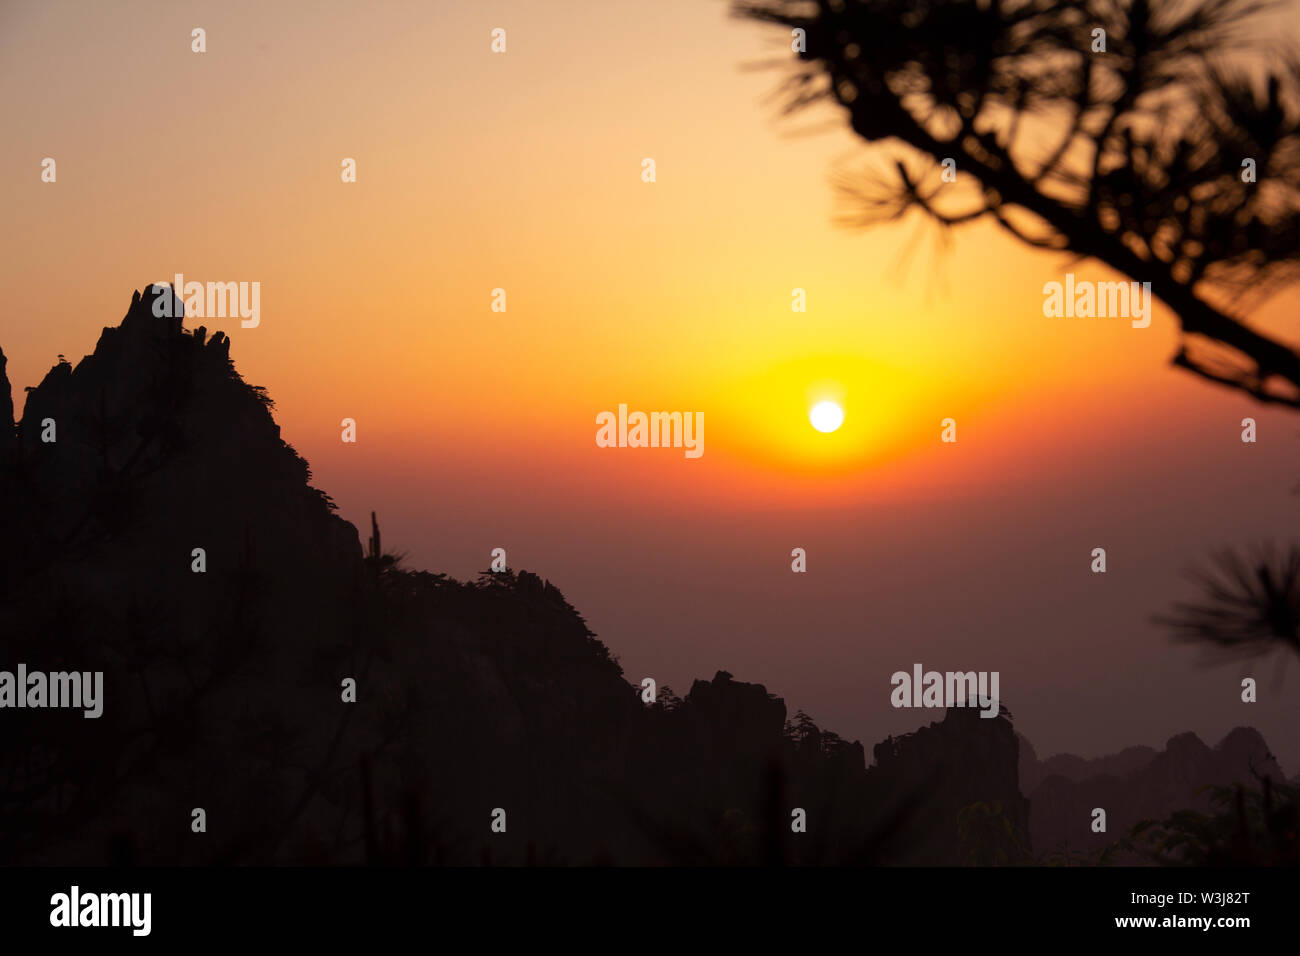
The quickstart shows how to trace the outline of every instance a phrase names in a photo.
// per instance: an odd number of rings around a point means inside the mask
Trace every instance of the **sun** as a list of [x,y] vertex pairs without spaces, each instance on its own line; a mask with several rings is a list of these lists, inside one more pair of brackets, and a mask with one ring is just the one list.
[[840,428],[844,420],[844,411],[838,404],[832,401],[827,400],[819,402],[812,407],[809,413],[809,418],[813,427],[820,432],[827,433],[833,432]]

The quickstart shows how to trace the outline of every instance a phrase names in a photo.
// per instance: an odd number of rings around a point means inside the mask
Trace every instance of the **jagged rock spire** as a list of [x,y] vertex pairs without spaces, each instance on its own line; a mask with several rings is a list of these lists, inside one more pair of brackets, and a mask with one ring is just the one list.
[[7,358],[0,348],[0,456],[7,455],[14,445],[15,439],[12,395],[11,386],[6,374]]

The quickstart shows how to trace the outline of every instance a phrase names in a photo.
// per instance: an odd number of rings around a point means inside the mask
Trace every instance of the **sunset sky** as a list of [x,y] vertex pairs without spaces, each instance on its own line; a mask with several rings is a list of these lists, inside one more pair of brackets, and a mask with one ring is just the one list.
[[[261,326],[202,319],[229,334],[238,371],[274,397],[278,424],[348,519],[363,527],[377,510],[386,541],[415,566],[467,577],[487,567],[493,547],[557,584],[621,661],[630,680],[651,676],[681,692],[720,669],[765,686],[827,727],[867,745],[942,716],[889,707],[889,674],[920,661],[929,670],[1000,670],[1002,699],[1039,752],[1095,755],[1193,730],[1213,745],[1235,725],[1259,727],[1289,776],[1300,770],[1300,660],[1203,666],[1149,620],[1197,591],[1182,575],[1215,547],[1297,537],[1300,420],[1170,369],[1176,323],[1160,305],[1146,330],[1119,319],[1047,319],[1041,311],[1045,281],[1116,278],[1095,265],[1028,250],[985,224],[962,229],[943,250],[932,227],[913,220],[860,233],[835,225],[844,207],[829,179],[871,155],[831,109],[782,119],[773,95],[782,73],[752,65],[789,55],[781,31],[734,19],[711,0],[430,3],[0,3],[0,201],[3,207],[0,336],[17,405],[62,353],[76,363],[148,282],[172,278],[261,282]],[[595,416],[622,403],[634,410],[704,412],[704,451],[597,448]],[[834,392],[844,400],[845,427],[826,436],[808,425],[808,405]],[[1292,294],[1251,317],[1264,328],[1285,328],[1300,303]],[[1260,703],[1239,702],[1243,676],[1260,680]],[[1240,442],[1242,417],[1259,421],[1259,443]],[[1094,547],[1107,548],[1108,574],[1089,573]],[[793,547],[807,549],[808,574],[790,572]],[[955,418],[959,442],[940,443],[940,421]],[[508,53],[490,52],[492,28],[506,28]],[[340,442],[341,419],[357,420],[357,444]],[[356,158],[357,183],[340,182],[342,158]],[[190,52],[192,28],[207,30],[207,53]],[[40,182],[42,158],[57,160],[57,183]],[[791,289],[806,289],[807,313],[791,312]],[[508,312],[491,312],[492,289],[506,289]],[[655,159],[657,182],[641,181],[644,157]]]

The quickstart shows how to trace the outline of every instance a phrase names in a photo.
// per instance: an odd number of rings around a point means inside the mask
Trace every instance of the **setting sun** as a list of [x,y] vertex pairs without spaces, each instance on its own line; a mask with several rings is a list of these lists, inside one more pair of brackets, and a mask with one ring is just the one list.
[[842,408],[833,401],[823,401],[818,403],[810,410],[809,417],[811,423],[816,430],[825,433],[835,432],[844,422],[844,413]]

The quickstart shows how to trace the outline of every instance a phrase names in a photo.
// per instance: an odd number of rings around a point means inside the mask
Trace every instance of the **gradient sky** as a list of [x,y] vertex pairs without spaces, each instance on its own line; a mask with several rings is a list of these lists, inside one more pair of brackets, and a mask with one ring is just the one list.
[[[944,252],[932,228],[916,222],[858,233],[838,227],[830,175],[869,155],[832,111],[780,120],[773,97],[780,71],[744,68],[788,51],[779,31],[736,20],[712,0],[499,2],[434,3],[0,3],[0,195],[3,206],[0,335],[18,403],[63,352],[75,363],[125,311],[133,290],[181,271],[190,279],[261,282],[261,327],[203,319],[232,336],[232,356],[247,381],[269,387],[279,424],[346,517],[364,528],[370,509],[410,565],[467,576],[487,567],[493,547],[556,583],[637,681],[649,675],[681,692],[720,669],[762,684],[838,733],[870,744],[940,716],[889,707],[889,674],[903,668],[1000,670],[1002,697],[1040,753],[1099,754],[1193,730],[1212,744],[1235,725],[1258,726],[1290,775],[1300,769],[1300,661],[1200,667],[1195,650],[1174,645],[1149,619],[1196,591],[1181,575],[1214,548],[1295,534],[1299,417],[1261,407],[1168,368],[1178,338],[1163,308],[1145,331],[1120,320],[1043,318],[1041,286],[1071,270],[1081,278],[1113,278],[1094,265],[1027,250],[982,224],[959,232]],[[706,454],[595,447],[595,415],[623,402],[633,409],[703,411]],[[844,395],[846,427],[827,437],[807,426],[807,404],[830,386]],[[1300,303],[1294,294],[1251,318],[1276,329]],[[1239,702],[1241,677],[1259,678],[1261,703]],[[1259,444],[1239,442],[1243,416],[1259,420]],[[1093,547],[1108,549],[1108,574],[1088,572]],[[808,574],[790,573],[791,548],[808,549]],[[958,420],[958,444],[939,443],[942,418]],[[340,183],[341,158],[357,159],[358,183]],[[508,53],[491,54],[489,31],[507,29]],[[358,421],[358,444],[340,442],[341,418]],[[39,181],[44,156],[58,161],[58,183]],[[189,51],[193,27],[207,29],[207,53]],[[489,311],[493,288],[507,289],[508,312]],[[807,289],[808,312],[791,312],[792,288]],[[658,182],[641,182],[642,158],[656,159]]]

